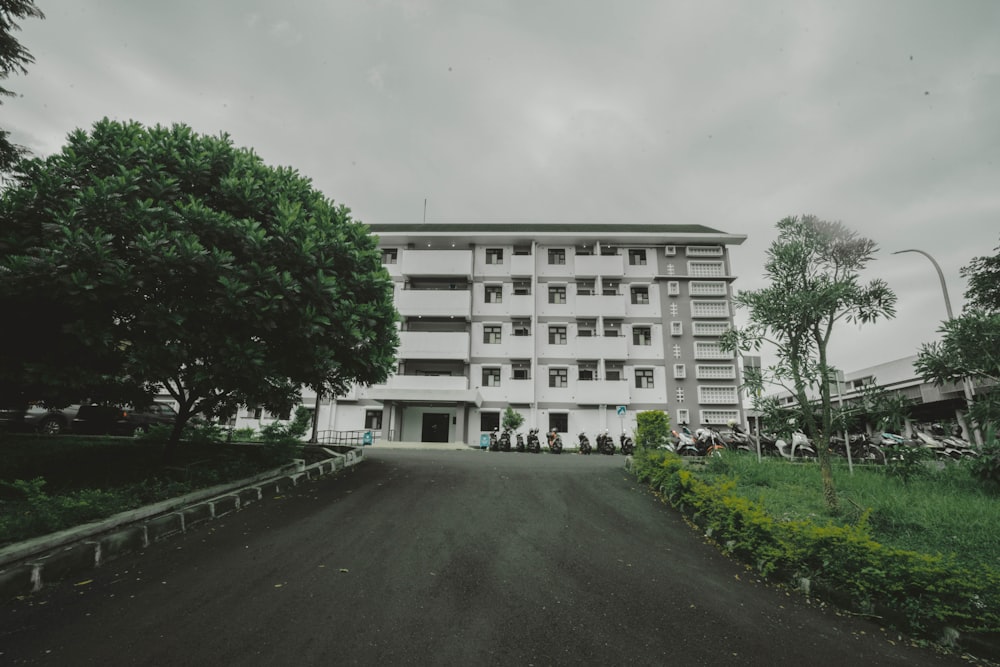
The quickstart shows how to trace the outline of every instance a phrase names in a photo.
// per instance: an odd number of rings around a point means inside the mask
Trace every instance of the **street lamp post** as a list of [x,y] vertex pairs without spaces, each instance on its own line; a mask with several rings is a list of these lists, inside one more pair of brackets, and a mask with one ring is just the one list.
[[[927,252],[917,249],[907,249],[894,252],[891,254],[899,254],[909,252],[913,252],[918,253],[926,257],[931,262],[935,269],[939,278],[946,309],[946,313],[949,321],[954,319],[949,295],[943,272],[937,261]],[[974,393],[971,381],[968,377],[963,377],[963,389],[968,412],[971,413]],[[978,429],[970,429],[970,436],[976,445],[981,445],[981,439]]]

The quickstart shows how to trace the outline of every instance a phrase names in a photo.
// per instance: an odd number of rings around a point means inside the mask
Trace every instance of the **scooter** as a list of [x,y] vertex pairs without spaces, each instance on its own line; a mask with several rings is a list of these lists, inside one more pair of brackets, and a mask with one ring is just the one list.
[[554,430],[548,434],[548,444],[551,453],[557,454],[561,453],[563,449],[562,437]]
[[597,448],[600,453],[607,455],[613,455],[615,452],[615,447],[614,440],[610,435],[607,429],[603,433],[599,434],[596,439]]
[[794,459],[798,456],[804,458],[816,458],[817,454],[808,437],[801,430],[797,429],[793,431],[789,443],[781,437],[775,440],[774,445],[780,455],[785,458],[790,459]]
[[525,451],[525,441],[523,436],[520,432],[516,432],[516,445],[515,447],[517,452],[522,453]]
[[578,445],[578,450],[580,454],[590,455],[592,448],[590,442],[588,438],[584,432],[581,432],[578,437],[579,442]]
[[488,446],[489,451],[498,451],[499,449],[498,428],[496,428],[490,433],[489,448]]
[[634,453],[635,446],[632,438],[628,436],[623,432],[620,437],[620,446],[622,454],[628,456]]
[[680,431],[672,430],[672,434],[676,440],[674,447],[674,451],[681,456],[699,456],[701,455],[694,437],[686,426],[682,426]]
[[527,451],[531,453],[540,453],[541,450],[540,441],[538,437],[538,428],[531,428],[527,437]]
[[701,456],[718,456],[727,448],[721,436],[718,432],[712,429],[703,427],[695,430],[695,441],[699,452]]
[[499,447],[501,451],[507,452],[511,451],[511,446],[510,429],[505,428],[499,439]]

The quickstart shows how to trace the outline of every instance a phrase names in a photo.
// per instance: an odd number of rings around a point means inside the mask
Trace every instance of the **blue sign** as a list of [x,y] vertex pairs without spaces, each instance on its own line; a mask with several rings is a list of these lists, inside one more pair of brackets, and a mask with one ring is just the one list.
[[480,448],[484,449],[488,448],[490,440],[488,433],[482,433],[480,439]]
[[373,445],[373,433],[370,431],[366,431],[363,435],[363,445]]
[[618,405],[616,409],[616,412],[618,416],[623,417],[626,415],[627,410],[627,406],[622,405]]

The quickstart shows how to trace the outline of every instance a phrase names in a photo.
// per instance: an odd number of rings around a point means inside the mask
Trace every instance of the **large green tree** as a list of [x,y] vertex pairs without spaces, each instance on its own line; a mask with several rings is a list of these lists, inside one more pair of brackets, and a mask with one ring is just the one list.
[[[44,15],[35,5],[34,0],[0,0],[0,80],[4,80],[15,73],[27,74],[27,66],[35,60],[28,50],[12,34],[21,28],[15,19],[36,18],[44,19]],[[22,148],[9,142],[9,132],[0,127],[0,172],[7,171],[23,152]],[[14,92],[0,85],[0,98],[15,96]]]
[[[966,378],[986,387],[995,387],[1000,381],[1000,246],[995,255],[976,257],[961,272],[968,280],[968,288],[965,294],[967,302],[962,315],[943,323],[939,330],[942,336],[939,340],[921,346],[915,367],[924,380],[938,384],[962,382]],[[1000,392],[992,389],[979,394],[973,403],[971,418],[981,429],[992,425],[995,432],[1000,429]]]
[[136,401],[162,387],[177,401],[180,418],[170,441],[175,444],[184,423],[195,413],[219,414],[243,402],[287,410],[304,384],[326,394],[342,393],[349,384],[382,382],[394,366],[397,339],[391,281],[381,264],[376,238],[342,206],[336,206],[293,169],[270,167],[251,151],[235,147],[227,136],[202,136],[183,125],[147,127],[103,119],[89,131],[73,131],[61,152],[46,159],[21,160],[15,186],[0,195],[0,307],[10,325],[0,330],[0,389],[57,402],[83,395],[106,401]]
[[[841,322],[867,323],[895,315],[896,296],[883,280],[878,279],[862,284],[859,274],[872,259],[877,249],[874,242],[860,236],[839,222],[825,221],[811,215],[785,218],[777,223],[778,236],[768,249],[764,275],[770,284],[763,289],[739,292],[734,300],[737,306],[749,310],[749,324],[741,329],[733,329],[723,341],[726,348],[758,352],[766,343],[773,346],[778,360],[772,365],[747,376],[752,395],[759,395],[764,382],[779,384],[795,397],[805,428],[814,438],[821,469],[824,499],[831,509],[838,505],[830,461],[829,440],[833,432],[830,382],[835,380],[836,370],[829,360],[828,347],[836,325]],[[818,395],[819,411],[813,404]]]

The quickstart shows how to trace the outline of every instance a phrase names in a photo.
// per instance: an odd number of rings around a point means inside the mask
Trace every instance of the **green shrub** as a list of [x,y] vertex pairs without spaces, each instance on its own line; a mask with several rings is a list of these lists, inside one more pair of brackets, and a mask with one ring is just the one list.
[[969,470],[973,477],[995,488],[1000,488],[1000,441],[994,438],[984,445],[978,456],[969,463]]
[[[836,525],[829,520],[779,519],[768,513],[762,504],[736,493],[737,479],[724,477],[730,466],[742,466],[739,458],[706,467],[707,482],[691,471],[678,456],[660,451],[643,450],[636,454],[633,470],[639,479],[649,483],[729,551],[757,568],[760,573],[781,581],[795,582],[802,576],[810,579],[812,591],[836,597],[859,611],[884,616],[891,624],[914,633],[933,636],[947,625],[965,632],[1000,631],[1000,572],[994,567],[965,568],[949,555],[929,555],[883,545],[872,537],[868,512],[862,512],[853,525]],[[945,476],[954,476],[956,484],[963,473],[960,469]],[[801,475],[802,467],[785,466]]]
[[926,463],[934,458],[933,452],[923,447],[915,447],[901,444],[888,446],[884,448],[886,464],[882,469],[887,476],[898,478],[906,484],[912,480],[928,476],[930,471]]
[[655,449],[665,445],[669,442],[670,434],[670,421],[666,413],[660,410],[637,412],[636,447]]
[[502,424],[503,428],[515,431],[523,424],[525,420],[524,416],[510,407],[507,407],[502,418]]

